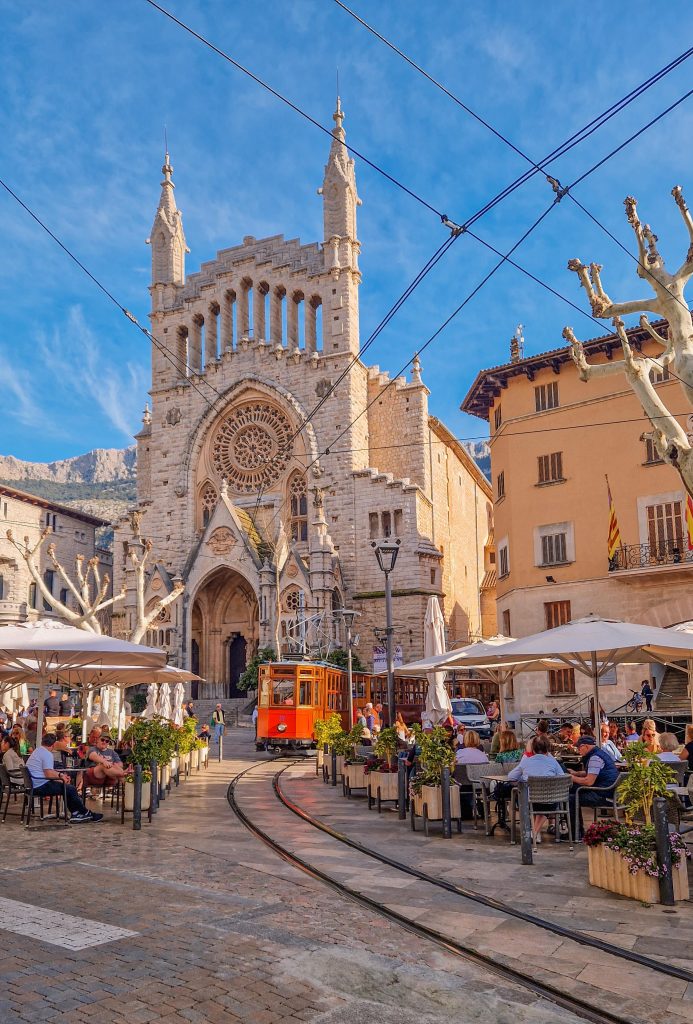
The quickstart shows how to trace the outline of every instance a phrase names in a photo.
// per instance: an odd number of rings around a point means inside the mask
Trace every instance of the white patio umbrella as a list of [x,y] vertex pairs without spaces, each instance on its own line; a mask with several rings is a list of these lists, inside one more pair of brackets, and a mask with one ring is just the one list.
[[599,715],[599,680],[617,664],[646,664],[655,661],[665,664],[684,659],[693,659],[693,634],[659,627],[621,621],[592,615],[509,643],[493,656],[473,659],[484,668],[512,661],[525,665],[543,659],[551,659],[590,677],[593,685],[595,725],[595,738],[599,743],[599,732],[596,727]]
[[[428,659],[445,653],[445,624],[437,597],[432,596],[428,599],[424,623],[424,654]],[[445,671],[427,672],[428,684],[426,699],[426,712],[432,725],[436,726],[445,720],[452,712],[452,708],[449,695],[445,685]]]
[[171,695],[171,689],[169,683],[165,682],[160,685],[159,692],[159,698],[157,708],[157,712],[160,717],[168,721],[172,720]]
[[151,720],[158,715],[158,686],[155,682],[148,685],[147,694],[146,705],[141,715],[142,718],[146,720]]
[[182,681],[177,681],[174,686],[173,691],[173,721],[176,726],[182,726],[184,717],[183,704],[185,697],[185,690]]
[[21,682],[37,682],[39,690],[37,736],[42,736],[43,718],[43,702],[47,683],[61,670],[95,664],[101,661],[110,665],[140,665],[144,667],[164,667],[166,659],[165,651],[82,630],[51,619],[41,619],[36,621],[0,627],[0,668],[12,669],[21,674]]
[[[689,700],[691,705],[691,717],[693,721],[693,657],[687,657],[687,674],[688,682],[687,687]],[[693,634],[693,620],[689,620],[667,628],[675,631]]]

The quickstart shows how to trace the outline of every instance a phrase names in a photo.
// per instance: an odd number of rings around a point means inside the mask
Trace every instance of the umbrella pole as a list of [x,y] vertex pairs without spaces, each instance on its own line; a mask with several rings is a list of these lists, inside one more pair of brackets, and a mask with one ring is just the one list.
[[594,711],[594,736],[597,746],[601,747],[600,719],[599,700],[599,670],[597,660],[596,652],[592,652],[591,658],[592,670],[593,695]]
[[81,738],[83,743],[85,743],[87,739],[87,718],[89,711],[89,702],[90,692],[88,689],[86,683],[82,687],[81,710],[81,717],[82,721],[81,728]]
[[117,729],[117,737],[119,742],[121,741],[123,732],[123,717],[124,695],[124,685],[121,685],[118,689],[118,706]]
[[513,675],[512,669],[504,681],[502,681],[499,675],[498,680],[499,703],[500,709],[500,723],[502,728],[507,728],[506,707],[505,689],[509,682],[512,685]]
[[37,713],[36,744],[37,747],[41,746],[43,733],[44,713],[44,705],[46,682],[46,676],[42,673],[39,678],[39,691]]

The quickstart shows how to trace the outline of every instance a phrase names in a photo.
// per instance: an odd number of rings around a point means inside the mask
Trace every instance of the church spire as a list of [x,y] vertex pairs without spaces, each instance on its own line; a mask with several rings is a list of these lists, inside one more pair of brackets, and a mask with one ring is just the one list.
[[356,207],[362,203],[357,193],[354,165],[345,144],[346,135],[343,127],[344,113],[338,95],[333,118],[335,125],[332,131],[332,141],[322,187],[319,191],[323,198],[324,236],[326,247],[333,249],[331,265],[350,266],[355,269],[358,250],[356,219]]
[[173,285],[182,286],[185,282],[185,253],[189,252],[183,230],[181,213],[177,208],[174,193],[175,186],[172,179],[173,169],[167,149],[162,170],[164,178],[161,184],[161,194],[150,237],[146,242],[152,246],[152,285]]

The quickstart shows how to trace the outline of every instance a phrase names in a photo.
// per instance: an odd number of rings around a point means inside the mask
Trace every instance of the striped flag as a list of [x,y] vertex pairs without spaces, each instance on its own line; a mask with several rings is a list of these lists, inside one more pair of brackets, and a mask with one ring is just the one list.
[[608,543],[608,558],[612,559],[621,545],[621,539],[616,512],[608,481],[608,477],[606,477],[609,508]]
[[686,514],[687,536],[687,543],[688,551],[693,551],[693,497],[688,493],[686,503]]

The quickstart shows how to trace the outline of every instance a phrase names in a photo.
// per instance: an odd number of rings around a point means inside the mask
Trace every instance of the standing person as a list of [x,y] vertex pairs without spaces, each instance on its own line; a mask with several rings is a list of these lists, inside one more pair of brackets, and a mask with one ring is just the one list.
[[637,731],[636,722],[630,722],[627,727],[624,743],[626,744],[635,742],[639,742],[640,737]]
[[653,691],[649,680],[647,679],[642,681],[641,694],[644,698],[646,703],[646,710],[650,712],[653,710],[652,705]]
[[489,703],[486,711],[487,717],[494,732],[500,721],[500,711],[498,701],[495,697]]
[[61,705],[60,700],[57,695],[57,691],[53,688],[44,702],[44,715],[47,717],[58,717],[61,713]]
[[211,717],[211,724],[214,730],[214,737],[216,742],[219,743],[221,738],[224,734],[225,728],[225,715],[221,703],[217,703]]
[[252,724],[254,729],[255,739],[257,742],[257,732],[258,710],[257,703],[253,709],[251,718],[252,720]]
[[193,700],[189,700],[184,706],[185,715],[190,718],[195,717]]

